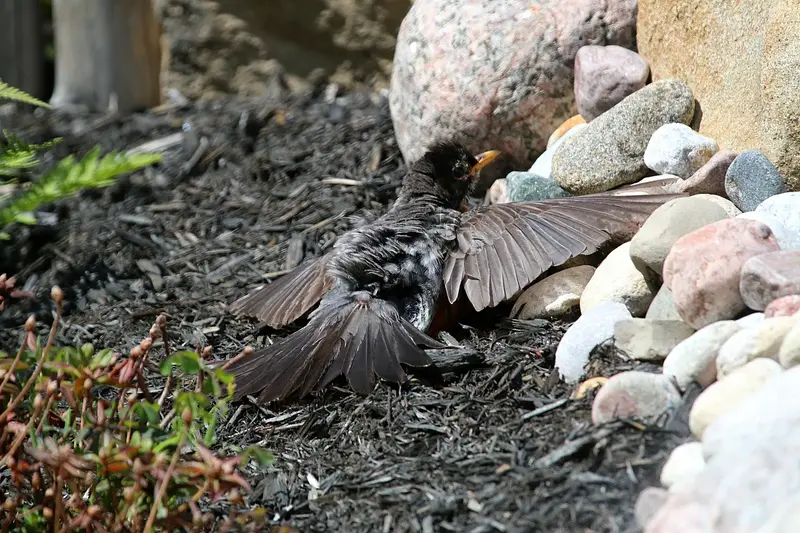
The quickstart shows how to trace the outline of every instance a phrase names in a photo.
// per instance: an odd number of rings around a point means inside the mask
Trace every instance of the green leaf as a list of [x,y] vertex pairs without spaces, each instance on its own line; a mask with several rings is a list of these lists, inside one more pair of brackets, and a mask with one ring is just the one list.
[[14,215],[14,222],[23,224],[28,225],[32,225],[36,224],[37,220],[33,214],[28,212],[23,213],[18,213]]
[[108,479],[104,478],[96,485],[95,490],[99,493],[103,493],[109,490],[110,488],[110,483]]
[[160,371],[162,375],[166,376],[170,374],[172,365],[177,365],[185,374],[194,375],[198,373],[204,366],[200,356],[195,352],[189,350],[176,352],[163,360],[160,366]]
[[104,349],[99,352],[95,354],[91,361],[90,366],[91,369],[95,369],[107,367],[110,364],[114,357],[114,352],[110,349]]
[[268,466],[274,462],[274,456],[269,451],[264,448],[256,446],[250,446],[241,453],[241,460],[240,464],[242,468],[247,464],[248,460],[253,459],[260,466]]
[[153,448],[153,453],[158,453],[162,452],[168,448],[177,446],[180,442],[180,435],[174,435],[160,443]]
[[151,425],[158,425],[160,420],[159,409],[158,405],[155,403],[143,401],[139,401],[134,404],[134,411],[138,414]]
[[218,418],[216,414],[212,414],[209,421],[203,440],[206,447],[211,447],[214,442],[215,431],[217,424]]
[[[0,210],[0,229],[16,221],[16,217],[21,213],[32,212],[43,205],[72,196],[83,190],[106,187],[112,184],[118,176],[149,166],[161,160],[160,154],[142,154],[128,155],[117,152],[113,152],[101,157],[99,145],[89,152],[83,159],[76,161],[73,156],[69,156],[60,161],[55,168],[46,173],[35,183]],[[0,159],[0,168],[4,164]]]
[[51,105],[38,99],[21,90],[11,86],[4,82],[0,82],[0,98],[26,103],[41,107],[51,108]]

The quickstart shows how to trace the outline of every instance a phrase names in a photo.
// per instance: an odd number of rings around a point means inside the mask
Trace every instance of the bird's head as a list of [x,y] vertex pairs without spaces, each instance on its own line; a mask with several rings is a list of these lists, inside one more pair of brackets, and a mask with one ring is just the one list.
[[454,142],[440,142],[431,146],[411,167],[411,176],[416,174],[425,182],[412,184],[426,186],[434,194],[450,206],[458,208],[474,188],[480,175],[481,170],[499,156],[501,152],[493,150],[474,155],[461,144]]

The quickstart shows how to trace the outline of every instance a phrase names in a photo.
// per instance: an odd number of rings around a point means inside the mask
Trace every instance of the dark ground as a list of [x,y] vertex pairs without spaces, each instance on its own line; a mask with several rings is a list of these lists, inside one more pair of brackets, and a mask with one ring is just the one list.
[[[9,349],[19,341],[19,327],[30,311],[49,322],[52,307],[47,294],[54,283],[64,288],[69,303],[60,342],[116,348],[125,353],[143,337],[159,312],[168,312],[173,342],[186,348],[212,344],[217,358],[231,357],[247,343],[259,346],[266,340],[251,324],[226,315],[225,306],[264,278],[330,246],[337,234],[348,228],[347,214],[363,208],[383,209],[393,198],[404,169],[394,140],[386,101],[357,93],[328,104],[322,93],[270,101],[225,100],[121,119],[107,116],[72,117],[51,113],[18,118],[10,125],[32,142],[61,134],[66,140],[55,153],[84,152],[99,141],[106,149],[125,149],[179,132],[184,121],[195,131],[165,153],[163,165],[127,178],[112,188],[63,203],[42,218],[58,224],[15,231],[15,241],[3,245],[0,272],[14,273],[38,298],[16,304],[2,315],[1,347]],[[571,390],[552,376],[554,349],[566,325],[500,321],[493,327],[466,328],[452,333],[475,352],[439,377],[424,375],[400,390],[382,385],[367,399],[338,387],[308,402],[268,408],[240,407],[222,428],[221,441],[232,444],[260,443],[273,451],[277,460],[269,472],[252,473],[256,501],[302,532],[605,532],[634,531],[633,506],[638,490],[655,482],[662,462],[681,437],[635,424],[620,424],[598,429],[590,425],[591,397],[567,401]],[[607,353],[596,360],[594,375],[607,375],[626,367],[622,359]],[[326,183],[330,178],[353,180],[346,185]]]

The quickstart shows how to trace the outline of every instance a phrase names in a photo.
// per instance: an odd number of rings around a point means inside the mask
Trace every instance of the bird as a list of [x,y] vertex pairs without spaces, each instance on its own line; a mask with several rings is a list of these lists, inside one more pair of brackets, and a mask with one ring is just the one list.
[[433,337],[439,321],[465,299],[477,312],[511,299],[550,268],[580,255],[592,254],[614,240],[629,239],[654,209],[678,195],[659,188],[660,183],[636,184],[608,192],[535,201],[502,203],[467,209],[467,201],[483,169],[502,154],[496,149],[473,155],[461,142],[439,141],[430,145],[419,159],[410,164],[394,203],[386,213],[356,226],[339,236],[331,250],[322,256],[308,259],[280,278],[260,286],[232,303],[228,310],[235,316],[257,318],[262,324],[278,330],[307,315],[307,324],[275,343],[228,360],[224,368],[234,376],[234,402],[253,395],[260,404],[317,393],[343,373],[352,391],[369,396],[379,379],[402,384],[409,380],[403,366],[425,367],[433,364],[426,350],[448,348]]

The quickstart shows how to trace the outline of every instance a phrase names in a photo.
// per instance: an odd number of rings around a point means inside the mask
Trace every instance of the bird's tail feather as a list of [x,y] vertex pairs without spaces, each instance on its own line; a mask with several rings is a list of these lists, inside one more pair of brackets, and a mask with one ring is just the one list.
[[366,293],[357,293],[349,296],[334,295],[325,298],[311,316],[307,325],[272,345],[261,349],[246,359],[232,362],[226,369],[235,376],[236,388],[233,399],[238,400],[248,395],[258,395],[259,403],[284,399],[296,393],[301,397],[328,384],[341,374],[345,375],[350,385],[356,392],[366,395],[374,389],[377,377],[399,383],[407,381],[407,376],[401,365],[428,366],[433,362],[420,346],[431,348],[447,347],[417,329],[399,315],[395,307],[388,302],[372,297]]

